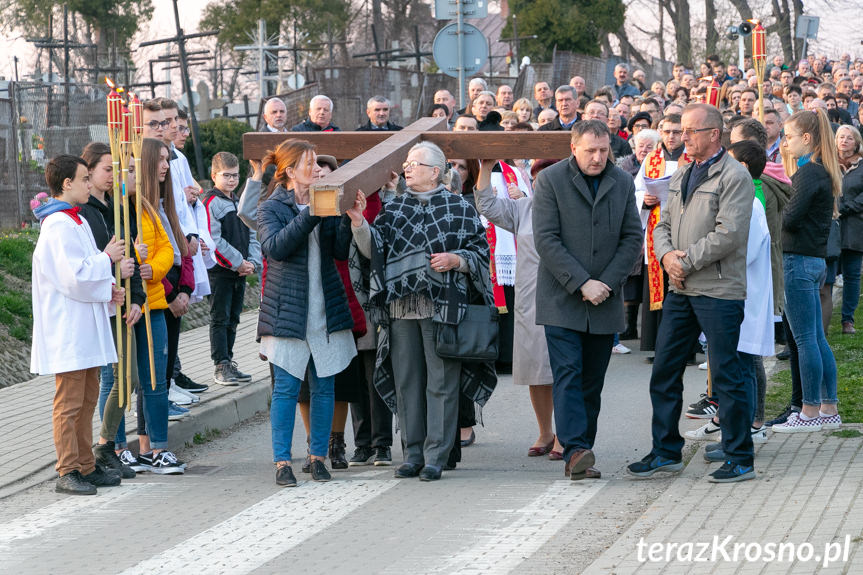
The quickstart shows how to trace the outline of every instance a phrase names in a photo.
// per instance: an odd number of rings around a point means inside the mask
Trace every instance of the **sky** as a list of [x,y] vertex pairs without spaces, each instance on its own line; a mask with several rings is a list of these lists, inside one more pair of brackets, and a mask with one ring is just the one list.
[[[858,22],[863,0],[806,0],[805,5],[807,14],[821,16],[819,39],[813,43],[810,51],[823,52],[837,56],[846,50],[854,55],[863,55],[863,47],[859,44],[863,36],[849,22]],[[29,71],[34,61],[34,49],[17,33],[8,33],[0,37],[0,75],[10,79],[13,75],[12,55],[17,55],[22,61],[19,65],[19,75]],[[144,25],[135,42],[172,35],[174,31],[172,0],[154,0],[154,16],[152,22]],[[197,31],[201,12],[210,0],[180,0],[179,7],[181,23],[186,33]],[[624,0],[629,4],[628,18],[638,20],[645,27],[656,21],[646,9],[647,0]],[[658,56],[658,50],[655,42],[651,44],[640,38],[636,31],[630,38],[638,46],[652,54]],[[694,16],[704,7],[696,0],[691,0]]]

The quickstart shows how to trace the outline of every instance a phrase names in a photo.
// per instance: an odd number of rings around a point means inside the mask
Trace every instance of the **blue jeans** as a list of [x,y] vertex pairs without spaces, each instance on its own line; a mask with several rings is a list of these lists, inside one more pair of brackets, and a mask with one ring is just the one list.
[[854,323],[854,315],[859,302],[860,293],[861,265],[863,265],[863,252],[842,249],[840,260],[843,279],[843,288],[841,321]]
[[592,449],[597,431],[597,422],[601,405],[601,394],[613,344],[613,334],[592,334],[559,327],[545,325],[545,332],[553,378],[553,397],[554,415],[557,435],[564,448],[564,459],[568,461],[575,449]]
[[803,405],[817,406],[823,403],[833,404],[838,403],[837,392],[837,370],[833,354],[824,334],[819,291],[821,282],[826,272],[825,259],[789,253],[783,254],[786,306],[785,310],[798,350],[799,364],[803,397]]
[[156,384],[155,389],[151,386],[148,345],[145,323],[143,318],[134,326],[135,332],[140,387],[137,391],[143,398],[143,408],[144,422],[138,421],[139,435],[148,435],[151,447],[155,449],[166,449],[168,445],[168,396],[166,378],[168,343],[168,337],[165,316],[166,310],[151,310],[151,318]]
[[[276,365],[272,364],[274,374],[274,386],[271,404],[271,421],[274,462],[292,461],[291,450],[298,394],[302,381]],[[334,376],[318,378],[313,361],[310,357],[308,371],[310,394],[310,455],[326,457],[331,430],[334,407]]]
[[670,291],[663,302],[662,317],[657,334],[656,351],[650,382],[650,393],[653,410],[652,423],[653,455],[680,461],[684,440],[678,431],[683,402],[683,374],[693,349],[693,342],[701,331],[705,333],[709,350],[708,357],[713,383],[713,392],[719,403],[719,415],[722,432],[722,446],[727,458],[735,463],[748,466],[753,464],[753,445],[749,430],[752,422],[755,388],[745,377],[743,365],[736,349],[744,313],[744,300],[725,300],[704,296],[685,296]]

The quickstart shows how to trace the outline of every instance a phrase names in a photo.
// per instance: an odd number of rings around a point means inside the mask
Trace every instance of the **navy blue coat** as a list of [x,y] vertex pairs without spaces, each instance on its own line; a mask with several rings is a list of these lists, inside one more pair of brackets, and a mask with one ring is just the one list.
[[347,260],[352,237],[349,216],[323,218],[309,215],[308,210],[299,211],[295,202],[294,191],[278,186],[267,200],[261,203],[257,212],[258,236],[265,261],[261,302],[258,324],[258,337],[265,336],[287,337],[305,340],[309,294],[308,253],[309,235],[316,226],[320,225],[321,279],[324,293],[327,333],[353,328],[354,323],[350,311],[343,283],[333,259]]

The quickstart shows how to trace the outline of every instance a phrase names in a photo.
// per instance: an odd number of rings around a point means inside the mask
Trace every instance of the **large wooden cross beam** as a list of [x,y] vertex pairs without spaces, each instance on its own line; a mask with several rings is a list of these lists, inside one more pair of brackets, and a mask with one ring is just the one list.
[[352,160],[313,185],[311,189],[310,208],[312,214],[321,216],[344,214],[353,204],[358,189],[368,193],[377,190],[387,182],[392,171],[399,173],[410,148],[421,141],[428,141],[440,146],[447,158],[467,159],[506,158],[564,158],[569,155],[571,134],[565,131],[547,132],[447,132],[444,118],[422,118],[397,132],[372,131],[362,132],[249,133],[243,134],[243,154],[245,159],[259,159],[286,139],[301,139],[316,144],[318,153],[332,155],[338,160]]

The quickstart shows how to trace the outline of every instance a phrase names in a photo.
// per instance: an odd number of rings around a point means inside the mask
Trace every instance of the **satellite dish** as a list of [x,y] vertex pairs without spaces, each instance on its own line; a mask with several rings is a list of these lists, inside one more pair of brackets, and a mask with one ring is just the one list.
[[[185,93],[179,98],[178,105],[182,106],[184,110],[188,111],[189,107],[187,93]],[[201,95],[197,92],[192,92],[192,98],[193,104],[197,107],[200,103]]]

